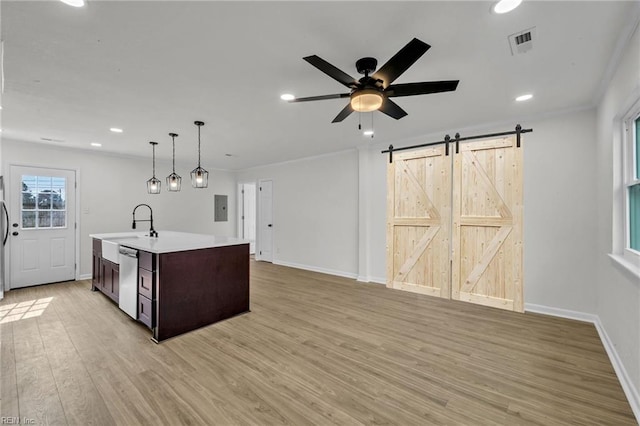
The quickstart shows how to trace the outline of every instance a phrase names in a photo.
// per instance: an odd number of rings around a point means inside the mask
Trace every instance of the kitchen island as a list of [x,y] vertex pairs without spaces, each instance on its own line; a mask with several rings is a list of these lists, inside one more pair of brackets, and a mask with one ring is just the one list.
[[[247,241],[235,238],[167,231],[158,231],[158,237],[149,237],[143,232],[93,234],[93,266],[92,289],[100,291],[119,304],[122,309],[151,329],[154,341],[158,342],[231,317],[249,311],[249,245]],[[123,268],[119,263],[117,253],[120,247],[126,253],[138,253],[133,294],[130,289],[125,291]],[[133,310],[122,308],[134,303]]]

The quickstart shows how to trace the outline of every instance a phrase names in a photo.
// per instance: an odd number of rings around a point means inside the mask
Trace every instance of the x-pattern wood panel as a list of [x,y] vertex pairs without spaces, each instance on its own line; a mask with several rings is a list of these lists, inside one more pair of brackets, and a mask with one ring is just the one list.
[[404,263],[399,269],[397,274],[393,280],[396,281],[402,281],[415,265],[418,260],[423,254],[441,227],[437,226],[431,226],[419,241],[416,245],[414,249]]
[[[454,159],[454,177],[453,215],[454,221],[453,248],[452,295],[454,299],[511,310],[522,311],[522,230],[522,204],[521,179],[522,155],[521,148],[515,148],[515,137],[468,143]],[[492,227],[494,232],[483,232]]]
[[474,168],[480,178],[480,182],[482,185],[482,189],[484,189],[490,197],[492,202],[494,203],[499,213],[501,218],[512,218],[511,212],[507,206],[501,194],[497,190],[495,184],[489,176],[484,168],[483,168],[475,154],[471,151],[464,151],[462,154],[467,163]]
[[388,167],[387,248],[387,287],[450,298],[449,261],[448,247],[449,243],[450,215],[449,201],[450,195],[450,157],[446,157],[443,147],[439,147],[398,155]]
[[494,258],[500,247],[501,247],[512,230],[512,226],[503,226],[489,243],[486,247],[479,262],[475,266],[465,281],[465,282],[461,289],[462,292],[472,292],[474,287],[476,286],[480,278]]
[[418,179],[415,175],[408,167],[405,161],[400,160],[396,162],[404,175],[413,186],[415,193],[420,199],[424,204],[428,213],[429,218],[436,220],[440,220],[440,216],[432,201],[428,196],[426,191],[422,183]]

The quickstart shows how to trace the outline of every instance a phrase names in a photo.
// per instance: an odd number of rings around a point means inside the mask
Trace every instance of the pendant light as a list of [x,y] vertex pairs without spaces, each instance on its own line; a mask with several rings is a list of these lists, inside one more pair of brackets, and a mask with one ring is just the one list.
[[200,148],[201,144],[200,129],[205,123],[201,121],[195,121],[194,123],[198,128],[198,166],[190,172],[192,185],[195,188],[208,188],[208,171],[207,171],[201,167],[201,155]]
[[147,189],[149,194],[159,194],[161,189],[161,181],[155,177],[155,148],[158,143],[153,141],[148,143],[152,144],[153,154],[153,177],[147,181]]
[[173,171],[166,179],[167,186],[167,190],[172,192],[176,192],[180,191],[181,187],[181,178],[175,171],[175,138],[179,135],[175,133],[169,133],[169,136],[172,137],[173,153]]

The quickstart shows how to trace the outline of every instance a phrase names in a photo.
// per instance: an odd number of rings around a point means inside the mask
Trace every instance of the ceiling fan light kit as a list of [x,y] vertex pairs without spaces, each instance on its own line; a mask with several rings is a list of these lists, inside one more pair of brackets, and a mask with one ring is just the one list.
[[377,110],[397,120],[407,115],[405,111],[389,98],[455,91],[460,80],[435,81],[399,84],[392,84],[395,80],[417,61],[431,47],[417,38],[414,38],[382,66],[376,72],[377,62],[375,58],[367,57],[359,59],[356,63],[356,70],[365,76],[358,80],[319,57],[314,55],[302,58],[306,61],[351,90],[347,93],[297,98],[288,101],[299,102],[345,98],[350,98],[350,103],[334,118],[333,123],[342,121],[355,111],[360,112],[368,112]]
[[350,104],[353,109],[358,112],[369,112],[377,110],[382,106],[383,100],[383,96],[378,90],[372,89],[363,89],[358,91],[351,96]]

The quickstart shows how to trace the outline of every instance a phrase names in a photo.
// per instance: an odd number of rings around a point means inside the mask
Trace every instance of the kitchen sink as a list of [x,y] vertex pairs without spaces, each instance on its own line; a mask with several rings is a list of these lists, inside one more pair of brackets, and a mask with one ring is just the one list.
[[102,258],[119,265],[119,248],[120,244],[125,242],[129,240],[136,240],[144,236],[142,235],[128,235],[124,235],[112,236],[108,238],[102,239]]

